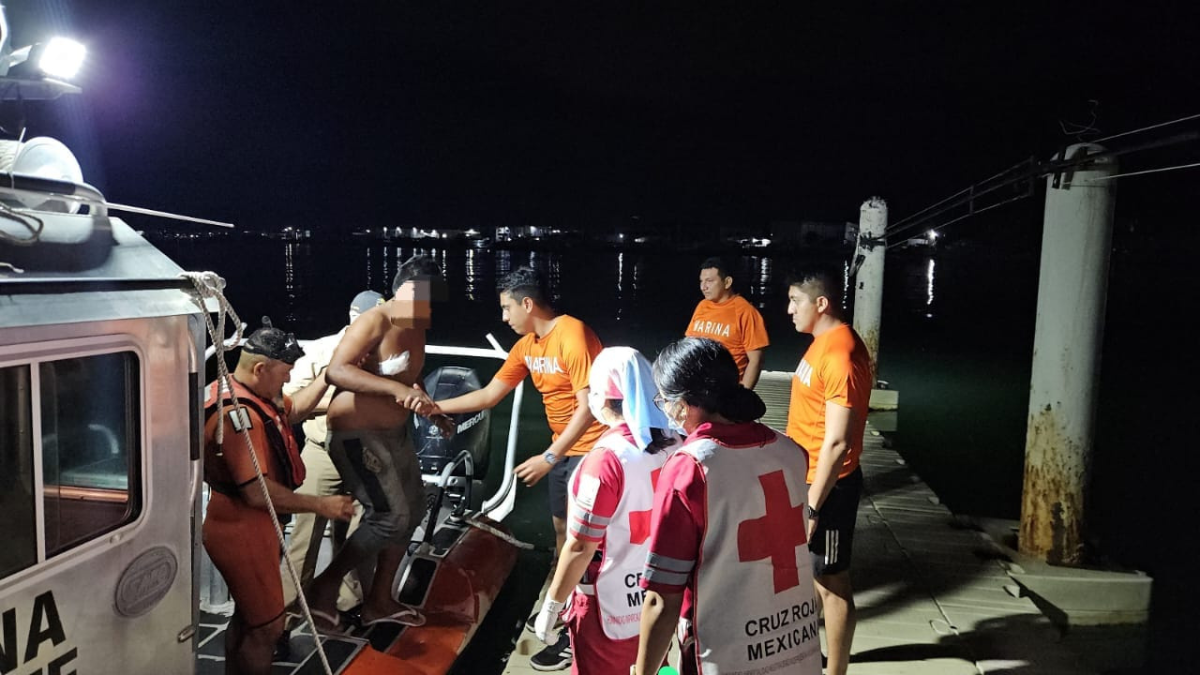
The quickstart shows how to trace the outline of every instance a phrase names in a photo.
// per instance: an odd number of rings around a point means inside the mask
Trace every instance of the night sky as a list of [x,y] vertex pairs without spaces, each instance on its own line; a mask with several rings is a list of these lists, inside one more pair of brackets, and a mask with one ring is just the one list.
[[[31,106],[29,134],[62,138],[82,159],[86,179],[102,188],[110,200],[224,220],[255,230],[297,225],[333,233],[374,225],[470,226],[504,224],[615,226],[630,222],[766,223],[771,220],[856,220],[860,201],[876,193],[888,199],[896,219],[1032,155],[1044,158],[1076,137],[1063,134],[1062,124],[1091,126],[1106,135],[1200,112],[1195,11],[1155,10],[1152,3],[942,2],[730,3],[722,10],[709,3],[491,3],[147,1],[66,2],[7,2],[15,44],[22,46],[54,31],[74,35],[89,46],[89,64],[79,78],[85,95]],[[1163,164],[1136,158],[1123,165],[1128,171]]]

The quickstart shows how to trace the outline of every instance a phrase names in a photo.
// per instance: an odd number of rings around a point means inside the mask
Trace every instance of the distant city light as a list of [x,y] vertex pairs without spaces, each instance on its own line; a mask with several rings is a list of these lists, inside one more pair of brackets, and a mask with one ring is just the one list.
[[53,37],[44,47],[38,63],[38,69],[46,75],[50,77],[66,80],[72,79],[78,72],[86,55],[86,48],[78,42],[63,37]]

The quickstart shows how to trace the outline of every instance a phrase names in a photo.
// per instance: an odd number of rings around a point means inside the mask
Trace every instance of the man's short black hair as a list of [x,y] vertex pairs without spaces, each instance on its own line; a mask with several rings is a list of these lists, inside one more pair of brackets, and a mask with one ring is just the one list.
[[830,267],[818,266],[791,274],[787,278],[788,288],[796,288],[814,301],[819,297],[825,296],[829,301],[835,315],[840,316],[844,308],[846,285],[843,272]]
[[722,279],[726,278],[730,276],[729,269],[723,259],[719,257],[709,257],[702,262],[700,266],[700,270],[711,269],[716,269],[719,277]]
[[511,272],[500,279],[497,285],[497,291],[501,294],[507,293],[513,300],[520,302],[529,297],[537,304],[544,306],[549,306],[549,296],[543,276],[535,269],[523,266]]
[[395,276],[392,287],[393,296],[404,283],[413,280],[429,281],[435,284],[441,283],[443,279],[440,268],[430,256],[422,254],[417,254],[401,264]]

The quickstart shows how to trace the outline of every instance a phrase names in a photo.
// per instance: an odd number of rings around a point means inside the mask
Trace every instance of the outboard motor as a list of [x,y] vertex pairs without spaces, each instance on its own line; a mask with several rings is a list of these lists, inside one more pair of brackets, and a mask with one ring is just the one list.
[[[456,427],[456,434],[448,439],[442,437],[440,430],[426,418],[414,415],[415,425],[414,443],[423,475],[437,474],[463,450],[470,451],[474,466],[473,480],[482,480],[486,477],[490,453],[490,410],[450,415]],[[434,401],[459,396],[482,388],[474,369],[460,366],[443,366],[430,373],[424,380],[424,389]],[[465,476],[465,469],[460,466],[453,475]]]

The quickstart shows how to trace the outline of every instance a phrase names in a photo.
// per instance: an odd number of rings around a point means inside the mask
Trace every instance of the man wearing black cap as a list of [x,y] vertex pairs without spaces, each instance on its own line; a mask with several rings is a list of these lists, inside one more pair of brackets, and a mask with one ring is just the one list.
[[366,312],[348,328],[332,357],[325,376],[337,389],[328,407],[329,453],[348,488],[365,509],[359,526],[305,592],[312,612],[322,628],[340,630],[336,601],[343,577],[362,563],[377,559],[374,576],[367,586],[360,616],[364,624],[387,621],[419,626],[425,619],[417,610],[393,599],[394,580],[410,539],[425,513],[424,489],[418,460],[408,432],[408,420],[413,403],[407,408],[401,403],[415,395],[430,400],[416,387],[425,359],[425,333],[431,322],[430,300],[441,282],[441,271],[429,256],[415,256],[401,265],[393,283],[393,299]]
[[[297,489],[297,493],[317,496],[343,493],[343,481],[328,453],[327,442],[328,429],[325,413],[334,391],[328,387],[314,410],[314,415],[302,424],[305,440],[301,455],[307,473],[304,483]],[[283,390],[285,394],[294,394],[323,376],[335,350],[348,328],[362,313],[385,302],[383,295],[371,290],[364,290],[354,297],[349,308],[349,322],[339,332],[305,343],[303,356],[297,361]],[[301,587],[307,585],[313,577],[327,520],[315,514],[300,514],[294,519],[287,554],[300,576]],[[348,610],[362,602],[362,593],[355,575],[347,575],[343,582],[338,601],[338,609]],[[358,525],[354,521],[348,526],[341,523],[335,524],[333,537],[335,548],[344,543],[351,527]],[[299,592],[289,581],[285,579],[285,599],[290,606]]]
[[246,674],[269,673],[275,644],[283,630],[284,614],[282,582],[279,569],[280,547],[267,507],[264,488],[278,514],[314,512],[330,519],[348,520],[355,510],[348,496],[313,497],[292,492],[304,480],[305,470],[290,426],[308,417],[328,386],[322,376],[290,398],[281,392],[295,361],[303,354],[293,335],[272,327],[264,316],[264,327],[252,334],[243,347],[232,380],[232,394],[218,381],[207,387],[205,434],[205,479],[212,491],[203,528],[204,547],[227,583],[236,608],[227,630],[225,645],[228,671]]

